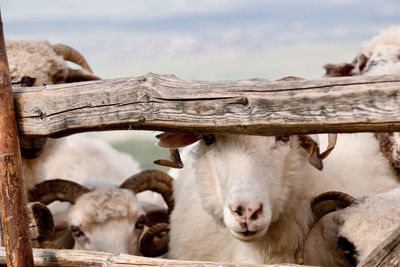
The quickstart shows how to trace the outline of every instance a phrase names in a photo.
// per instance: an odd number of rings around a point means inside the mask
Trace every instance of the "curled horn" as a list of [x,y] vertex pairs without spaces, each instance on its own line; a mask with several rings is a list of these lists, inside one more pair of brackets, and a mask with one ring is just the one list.
[[173,178],[167,174],[161,171],[155,170],[147,170],[139,173],[129,178],[120,185],[120,188],[130,189],[136,194],[148,190],[150,190],[161,194],[168,207],[168,212],[171,213],[174,206],[174,202],[172,186]]
[[345,208],[353,204],[356,200],[355,198],[345,193],[336,191],[330,191],[321,194],[314,198],[311,203],[311,208],[315,218],[317,222],[324,216],[329,213]]
[[54,44],[56,45],[52,45],[53,49],[57,55],[62,56],[65,60],[70,61],[79,65],[84,69],[91,73],[93,73],[88,63],[81,53],[69,46],[62,44]]
[[75,202],[79,196],[90,191],[89,189],[77,183],[71,181],[59,179],[52,180],[48,180],[38,184],[31,190],[29,192],[29,201],[39,201],[44,204],[47,205],[57,200],[62,201],[66,201],[75,204]]
[[168,237],[169,227],[169,223],[157,223],[150,227],[142,236],[138,244],[138,248],[140,253],[144,256],[149,257],[156,257],[164,254],[168,251],[169,235]]

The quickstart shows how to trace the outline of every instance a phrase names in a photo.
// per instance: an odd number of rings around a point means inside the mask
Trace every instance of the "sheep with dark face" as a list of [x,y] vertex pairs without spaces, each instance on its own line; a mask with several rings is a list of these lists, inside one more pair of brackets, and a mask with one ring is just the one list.
[[[86,187],[71,181],[58,179],[46,181],[36,185],[30,192],[30,200],[49,204],[56,200],[69,202],[74,205],[63,214],[55,217],[55,228],[62,232],[68,229],[72,234],[74,240],[73,249],[80,249],[150,256],[158,256],[164,254],[168,247],[168,215],[173,208],[174,202],[172,192],[172,178],[161,171],[144,171],[124,181],[119,187],[101,184],[91,188]],[[169,209],[138,199],[135,195],[146,190],[150,190],[161,194]],[[153,227],[157,228],[151,237],[146,231],[144,237],[139,241],[146,225],[154,231]],[[155,235],[159,235],[161,239],[157,241]]]
[[[199,141],[193,149],[185,151],[182,158],[185,166],[182,170],[176,170],[170,175],[178,177],[174,182],[174,195],[176,205],[171,216],[170,247],[168,257],[174,259],[220,261],[243,263],[291,263],[301,261],[300,252],[314,219],[308,202],[317,195],[328,190],[342,190],[360,196],[388,190],[398,185],[397,179],[379,151],[379,147],[376,143],[368,142],[365,148],[365,139],[352,135],[344,135],[329,157],[324,160],[324,167],[321,172],[322,164],[317,141],[309,136],[270,137],[222,134],[208,135],[167,133],[160,136],[160,146],[175,149]],[[364,180],[372,173],[371,179]]]
[[355,266],[362,261],[366,259],[368,255],[396,230],[400,227],[400,210],[398,206],[400,199],[400,188],[396,188],[387,192],[357,199],[351,196],[341,192],[326,192],[316,197],[312,202],[312,208],[317,221],[306,240],[304,248],[304,258],[306,263],[309,264],[333,267],[336,266]]

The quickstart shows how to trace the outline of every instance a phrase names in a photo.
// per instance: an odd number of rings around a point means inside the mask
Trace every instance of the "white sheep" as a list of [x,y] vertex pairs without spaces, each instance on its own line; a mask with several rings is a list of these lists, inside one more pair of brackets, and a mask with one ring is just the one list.
[[[168,211],[172,210],[174,202],[172,192],[172,178],[163,172],[155,170],[151,171],[144,171],[127,179],[119,186],[114,186],[101,184],[91,188],[86,187],[72,181],[56,179],[46,181],[36,185],[30,192],[30,200],[49,204],[56,200],[69,202],[74,205],[61,216],[55,219],[55,227],[59,229],[69,229],[74,239],[73,249],[94,250],[117,253],[125,253],[137,255],[141,254],[147,256],[158,256],[166,252],[168,243],[167,229],[168,223],[168,212],[163,206],[159,206],[137,199],[136,194],[148,190],[160,193],[168,206]],[[163,228],[157,230],[158,234],[164,234],[160,240],[153,242],[154,237],[149,237],[147,232],[139,244],[139,239],[146,224],[151,227],[156,223]]]
[[[355,58],[352,63],[332,64],[325,65],[326,75],[328,77],[363,75],[372,76],[370,75],[400,74],[400,26],[392,26],[362,45],[360,52]],[[337,256],[342,253],[337,246],[337,226],[334,222],[335,214],[329,214],[322,219],[313,229],[308,242],[310,247],[320,248],[318,249],[308,249],[305,256],[307,264],[331,266],[343,266],[350,264],[341,256]],[[374,136],[378,142],[383,156],[387,159],[395,173],[400,177],[400,138],[399,133],[376,133]],[[361,244],[357,244],[359,248],[362,248],[358,260],[363,259],[368,255],[372,248],[376,247],[377,242],[370,242],[369,244],[365,244],[360,247]],[[358,226],[370,227],[377,224],[365,218],[359,218]],[[384,231],[380,231],[378,237],[382,238],[394,228],[398,224],[393,224],[392,227],[386,227]],[[385,212],[381,213],[377,212],[374,217],[387,216]],[[395,194],[398,190],[394,190],[387,195]],[[388,210],[392,207],[388,201]],[[374,200],[374,195],[367,199]],[[367,239],[356,238],[356,240],[365,240]],[[358,224],[353,220],[353,226]],[[354,257],[350,262],[355,263]],[[345,240],[341,239],[342,246]],[[359,233],[354,228],[355,233]],[[366,205],[362,205],[364,209]],[[386,207],[382,209],[386,211]],[[355,214],[352,218],[356,218]],[[347,233],[351,236],[351,232]]]
[[316,197],[312,202],[313,210],[318,222],[311,231],[305,242],[304,249],[304,260],[309,264],[334,267],[345,266],[355,266],[359,263],[367,258],[370,253],[396,230],[400,227],[400,210],[398,206],[400,199],[400,188],[396,188],[390,191],[358,199],[352,197],[341,192],[327,192]]
[[[10,72],[11,77],[19,77],[28,76],[34,79],[34,85],[38,85],[69,82],[100,79],[91,73],[91,69],[85,59],[79,52],[72,48],[61,44],[53,45],[44,40],[34,41],[29,41],[7,41],[6,46]],[[25,188],[30,189],[38,182],[44,179],[46,175],[46,168],[43,166],[48,159],[61,156],[63,144],[63,139],[39,138],[33,138],[26,136],[20,136],[20,144],[22,156],[22,163]],[[131,165],[125,164],[120,167],[131,168],[132,173],[136,173],[138,169],[135,162],[131,159]],[[72,69],[67,66],[67,60],[80,65],[84,69]],[[75,166],[64,166],[59,170],[69,170]],[[121,179],[129,175],[125,172],[121,174]],[[87,146],[91,146],[92,141],[87,139]],[[74,159],[76,163],[80,154],[76,154]],[[79,166],[84,166],[85,159],[79,159],[83,162]],[[99,148],[99,152],[103,150],[103,148]],[[123,159],[123,156],[118,157]]]
[[182,170],[176,170],[170,175],[179,177],[174,182],[174,196],[176,204],[171,216],[170,247],[168,257],[173,259],[192,260],[224,261],[242,263],[292,263],[300,259],[303,243],[313,222],[309,201],[318,194],[331,190],[341,190],[357,196],[386,191],[400,184],[396,176],[379,150],[379,146],[372,135],[342,135],[335,149],[325,161],[323,170],[319,171],[311,165],[320,166],[317,143],[307,136],[275,137],[245,136],[224,134],[206,135],[167,133],[160,136],[160,147],[177,148],[200,139],[196,147],[184,154],[183,159],[185,166]]
[[[89,65],[83,56],[76,50],[68,46],[60,44],[52,45],[45,40],[22,40],[16,41],[6,40],[6,48],[10,72],[11,77],[19,77],[28,76],[34,79],[34,85],[40,85],[82,81],[97,80],[100,78],[93,74]],[[84,69],[73,69],[67,66],[67,61],[75,63],[81,66]]]
[[[364,75],[362,76],[383,75],[400,75],[400,26],[392,26],[373,38],[369,41],[363,43],[359,53],[355,58],[352,63],[330,64],[326,64],[324,67],[326,71],[325,76],[330,77]],[[400,178],[400,133],[376,133],[375,136],[379,143],[383,154],[391,164],[394,170]]]
[[[35,184],[47,179],[61,178],[73,180],[82,184],[89,184],[100,179],[108,179],[108,184],[118,184],[131,175],[140,171],[139,164],[130,156],[114,149],[108,144],[99,140],[95,140],[79,135],[58,139],[20,136],[20,140],[25,189],[29,190],[33,188]],[[29,76],[34,79],[34,85],[91,80],[100,79],[93,75],[87,62],[75,49],[62,45],[52,45],[45,41],[8,41],[7,48],[11,75],[15,77]],[[49,205],[58,226],[62,216],[69,212],[70,207],[68,203],[57,203]],[[163,205],[161,198],[155,194],[145,192],[137,196],[142,200],[147,200],[153,203]],[[56,229],[58,233],[63,233],[60,242],[68,243],[70,234],[62,229]],[[81,65],[84,69],[72,69],[67,66],[67,60]]]

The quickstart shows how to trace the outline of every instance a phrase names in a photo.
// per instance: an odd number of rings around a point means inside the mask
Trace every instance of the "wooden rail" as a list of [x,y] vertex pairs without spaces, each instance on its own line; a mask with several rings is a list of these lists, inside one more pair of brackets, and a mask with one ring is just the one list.
[[14,108],[10,76],[8,66],[3,29],[2,19],[0,14],[0,196],[1,220],[4,242],[7,249],[7,258],[8,266],[33,266],[33,262],[27,216],[26,211],[21,159],[16,119]]
[[187,81],[178,79],[172,75],[159,75],[150,73],[139,77],[115,79],[81,83],[54,85],[26,88],[14,88],[18,125],[21,134],[44,136],[62,136],[78,132],[123,129],[162,130],[208,132],[223,132],[264,135],[281,135],[335,132],[400,131],[400,76],[353,77],[349,78],[330,78],[304,81],[277,81],[273,82],[259,79],[209,82],[205,81]]
[[[88,266],[111,267],[130,267],[144,267],[142,266],[151,267],[161,266],[168,267],[247,267],[297,267],[295,266],[310,267],[312,266],[289,264],[279,264],[269,265],[247,264],[219,263],[210,262],[188,261],[184,261],[170,260],[158,258],[148,258],[123,254],[114,254],[102,252],[75,250],[67,250],[33,249],[33,253],[35,266],[66,266],[70,267],[75,266]],[[5,264],[5,250],[0,247],[0,264]]]
[[400,227],[392,233],[389,237],[376,248],[372,252],[365,260],[358,265],[360,267],[381,267],[396,266],[400,266]]

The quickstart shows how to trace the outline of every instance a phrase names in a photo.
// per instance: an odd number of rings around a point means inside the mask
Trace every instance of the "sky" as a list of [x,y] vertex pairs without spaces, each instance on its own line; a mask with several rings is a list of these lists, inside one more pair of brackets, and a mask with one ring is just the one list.
[[[85,55],[95,73],[103,78],[129,77],[143,75],[149,72],[164,74],[173,74],[183,79],[210,80],[229,80],[254,78],[275,79],[290,75],[299,76],[308,79],[316,79],[322,77],[324,73],[322,66],[327,63],[349,62],[355,57],[362,42],[368,40],[385,28],[400,23],[400,0],[337,0],[311,0],[307,1],[291,0],[269,1],[239,0],[82,0],[0,0],[5,39],[46,39],[52,43],[64,43],[72,46]],[[122,148],[134,140],[147,140],[154,146],[154,132],[124,131],[109,131],[88,134],[115,144],[123,142]],[[144,142],[138,141],[128,152],[140,160],[147,148],[137,149]],[[144,166],[152,168],[150,159],[142,159]]]
[[171,73],[183,79],[216,80],[256,78],[275,79],[290,75],[295,75],[310,79],[318,78],[323,75],[322,67],[325,63],[351,61],[356,54],[362,41],[368,40],[385,28],[400,23],[400,4],[398,0],[365,1],[345,0],[304,1],[286,0],[279,1],[229,0],[170,0],[166,1],[152,0],[120,0],[116,1],[98,0],[75,1],[71,0],[1,0],[0,6],[3,20],[6,39],[46,39],[53,43],[66,43],[76,48],[86,56],[94,71],[103,78],[125,77],[142,75],[148,72],[163,73]]

